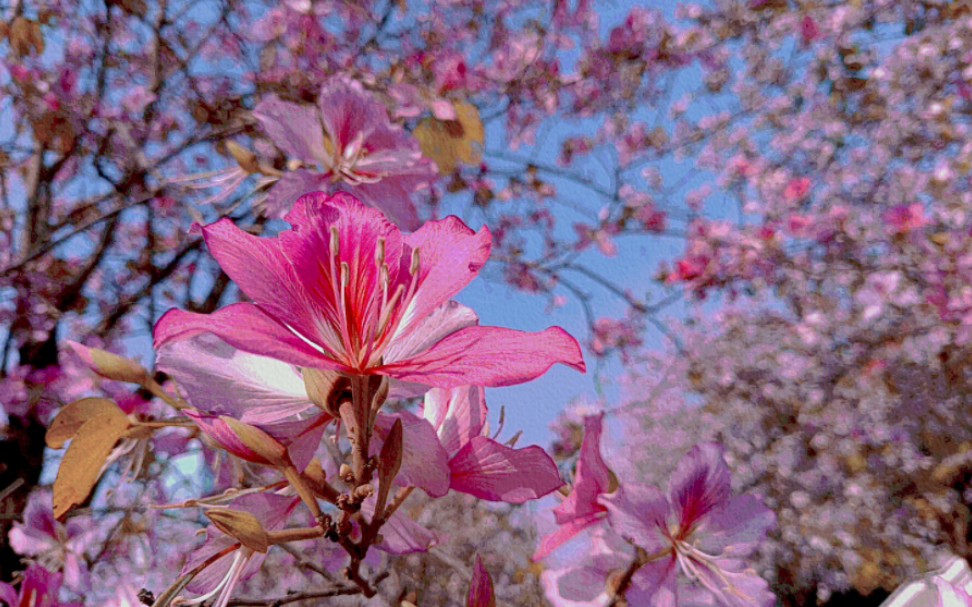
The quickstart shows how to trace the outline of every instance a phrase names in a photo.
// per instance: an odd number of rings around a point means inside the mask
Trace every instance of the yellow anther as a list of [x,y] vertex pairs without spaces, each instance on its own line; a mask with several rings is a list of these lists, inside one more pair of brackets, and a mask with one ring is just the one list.
[[412,250],[412,255],[410,271],[411,275],[415,275],[419,272],[420,264],[420,250],[417,248]]
[[340,248],[340,240],[338,228],[335,226],[330,227],[330,250],[331,256],[337,258],[339,254]]

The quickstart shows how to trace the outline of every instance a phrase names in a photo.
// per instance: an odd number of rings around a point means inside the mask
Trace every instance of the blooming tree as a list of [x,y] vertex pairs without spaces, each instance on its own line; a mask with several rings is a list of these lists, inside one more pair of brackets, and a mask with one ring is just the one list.
[[[0,121],[0,500],[0,602],[13,605],[282,604],[323,599],[351,604],[503,604],[529,595],[556,605],[727,605],[826,602],[847,591],[875,600],[946,553],[968,557],[972,437],[967,414],[970,52],[972,15],[963,3],[718,1],[648,9],[587,2],[403,2],[118,0],[87,3],[48,1],[0,6],[2,117]],[[480,273],[584,316],[589,359],[623,385],[624,397],[565,414],[551,455],[490,429],[484,388],[529,382],[557,364],[586,370],[579,343],[559,327],[535,333],[479,325],[475,311],[451,300]],[[552,504],[533,517],[513,507],[545,497]]]

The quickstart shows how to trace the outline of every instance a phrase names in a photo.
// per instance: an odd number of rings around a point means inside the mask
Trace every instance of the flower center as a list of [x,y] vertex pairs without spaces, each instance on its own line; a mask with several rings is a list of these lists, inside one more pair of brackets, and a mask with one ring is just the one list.
[[[329,155],[331,164],[329,168],[332,174],[332,180],[336,182],[345,182],[353,186],[370,183],[375,183],[381,180],[383,175],[365,170],[357,165],[367,157],[368,153],[364,145],[364,133],[359,131],[351,142],[342,149],[333,150]],[[324,138],[329,142],[330,138]]]

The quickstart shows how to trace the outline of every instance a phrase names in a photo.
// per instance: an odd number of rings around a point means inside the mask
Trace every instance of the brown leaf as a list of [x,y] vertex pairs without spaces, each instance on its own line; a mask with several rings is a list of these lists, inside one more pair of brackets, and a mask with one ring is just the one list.
[[115,411],[125,416],[114,401],[103,398],[84,398],[66,405],[57,415],[49,426],[46,436],[46,443],[49,448],[56,449],[62,448],[67,441],[73,439],[83,425],[88,421],[98,415]]
[[413,133],[419,144],[423,154],[437,164],[441,174],[446,175],[454,173],[460,164],[478,164],[481,160],[485,137],[484,126],[477,108],[468,102],[455,102],[456,120],[443,121],[430,117],[423,119],[416,127]]
[[107,409],[85,422],[76,434],[67,451],[59,469],[54,485],[53,509],[56,518],[62,520],[70,509],[84,502],[95,486],[100,477],[102,468],[115,445],[130,427],[129,420],[120,409]]
[[257,552],[266,553],[269,546],[269,537],[256,516],[248,512],[219,508],[207,510],[206,515],[220,531],[237,540],[243,545]]

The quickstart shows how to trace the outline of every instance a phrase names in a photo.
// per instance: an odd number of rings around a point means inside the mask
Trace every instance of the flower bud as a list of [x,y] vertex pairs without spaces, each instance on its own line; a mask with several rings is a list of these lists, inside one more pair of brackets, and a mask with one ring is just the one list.
[[237,540],[244,546],[260,553],[266,553],[269,546],[269,538],[261,523],[253,514],[247,512],[221,508],[206,510],[206,515],[217,528],[227,535]]
[[93,371],[100,376],[108,379],[142,385],[146,383],[150,377],[149,372],[137,362],[97,348],[90,348],[74,341],[66,341],[67,346]]

